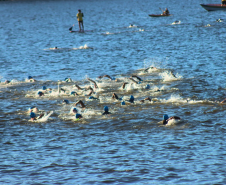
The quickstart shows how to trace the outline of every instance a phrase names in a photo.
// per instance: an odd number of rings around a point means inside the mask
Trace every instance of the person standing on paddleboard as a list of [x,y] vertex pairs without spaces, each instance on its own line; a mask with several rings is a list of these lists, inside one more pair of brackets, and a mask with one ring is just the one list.
[[[83,30],[84,32],[83,19],[84,15],[83,14],[79,8],[77,15],[76,16],[78,21],[79,27],[79,31],[81,32]],[[82,30],[81,29],[81,24],[82,26]]]

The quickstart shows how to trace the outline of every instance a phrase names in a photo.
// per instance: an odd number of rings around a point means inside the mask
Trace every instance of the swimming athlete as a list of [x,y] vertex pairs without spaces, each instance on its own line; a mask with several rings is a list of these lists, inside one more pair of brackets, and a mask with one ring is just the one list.
[[65,100],[62,101],[63,104],[69,104],[69,101],[65,99]]
[[31,111],[30,115],[31,121],[32,121],[42,118],[44,115],[44,113],[40,114],[37,118],[35,113]]
[[105,76],[100,76],[97,78],[101,78],[99,79],[106,77],[112,80],[117,80],[113,77],[108,76],[110,75],[103,75]]
[[121,100],[123,99],[121,97],[120,99],[116,93],[115,93],[113,93],[112,98],[112,99]]
[[[79,8],[77,15],[76,16],[78,21],[79,27],[79,28],[80,33],[83,29],[84,32],[83,19],[84,15],[83,14]],[[81,28],[82,25],[82,29]]]
[[34,80],[32,76],[28,76],[28,81],[31,82],[35,82],[35,78]]
[[89,86],[87,90],[90,90],[89,94],[87,94],[87,96],[91,96],[94,92],[93,88]]
[[65,80],[63,81],[68,82],[72,82],[71,78],[65,78]]
[[38,91],[38,93],[39,97],[44,96],[44,93],[42,91]]
[[89,78],[86,79],[88,80],[94,84],[95,89],[98,89],[98,87],[95,81]]
[[81,114],[77,113],[76,112],[75,118],[76,116],[76,121],[81,120],[79,119],[83,118]]
[[79,100],[79,101],[75,103],[75,105],[76,107],[79,103],[83,109],[84,108],[86,107],[82,100]]
[[153,69],[156,70],[158,68],[154,67],[151,67],[153,66],[147,68],[142,72],[148,72],[149,69]]
[[145,102],[145,100],[151,101],[152,99],[148,97],[142,100],[139,101],[143,103]]
[[104,109],[104,113],[101,114],[103,115],[108,114],[112,114],[109,112],[109,110],[108,106],[105,106]]
[[173,116],[169,118],[169,116],[167,114],[163,116],[163,125],[165,125],[169,122],[168,121],[175,119],[176,120],[180,120],[180,117],[176,116]]
[[7,80],[3,83],[8,84],[12,81]]
[[[139,84],[141,83],[142,79],[139,77],[135,75],[132,75],[129,79],[133,81],[134,83]],[[137,80],[139,81],[134,80],[133,78],[139,79]]]
[[76,84],[73,86],[75,87],[79,90],[83,90],[83,88],[82,88]]

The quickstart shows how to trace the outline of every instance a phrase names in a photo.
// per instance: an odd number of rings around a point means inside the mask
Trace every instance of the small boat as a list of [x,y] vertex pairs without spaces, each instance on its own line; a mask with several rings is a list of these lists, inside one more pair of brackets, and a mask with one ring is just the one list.
[[164,15],[166,14],[149,14],[150,17],[160,17],[171,16],[173,14]]
[[226,12],[226,5],[218,4],[200,4],[202,7],[208,11],[225,10]]

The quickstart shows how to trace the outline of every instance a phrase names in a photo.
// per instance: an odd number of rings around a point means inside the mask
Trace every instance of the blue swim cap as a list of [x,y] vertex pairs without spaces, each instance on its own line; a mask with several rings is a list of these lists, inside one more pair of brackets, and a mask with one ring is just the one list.
[[105,112],[108,112],[109,111],[108,106],[105,106],[104,109]]
[[43,86],[42,89],[45,90],[47,89],[46,86]]
[[36,108],[34,107],[36,106],[32,106],[32,107],[29,108],[31,109]]
[[69,104],[69,101],[67,100],[63,100],[63,103],[68,104]]
[[79,118],[83,117],[81,115],[81,114],[76,113],[78,114],[75,115],[76,119]]
[[36,116],[37,115],[33,112],[30,113],[30,118],[35,118]]
[[166,113],[163,117],[163,120],[167,120],[169,117]]
[[43,95],[43,92],[39,91],[38,90],[38,95],[41,96]]
[[92,96],[90,96],[89,99],[94,99],[94,97]]
[[122,100],[121,105],[125,105],[125,101],[123,101]]
[[32,79],[32,76],[28,76],[28,79]]
[[148,83],[145,88],[146,89],[150,89],[150,85]]
[[138,84],[141,84],[143,82],[139,81]]
[[115,80],[114,76],[113,78],[112,76],[111,80]]
[[133,95],[131,95],[129,101],[129,102],[133,103],[134,102],[134,98]]
[[73,112],[76,113],[78,112],[76,108],[73,108]]
[[73,91],[72,90],[71,95],[75,95],[75,91]]

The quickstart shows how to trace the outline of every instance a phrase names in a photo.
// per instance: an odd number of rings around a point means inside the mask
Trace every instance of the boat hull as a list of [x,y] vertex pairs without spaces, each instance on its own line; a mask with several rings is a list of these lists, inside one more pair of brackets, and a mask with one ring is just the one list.
[[202,7],[208,11],[214,11],[221,10],[226,11],[226,5],[218,4],[200,4]]
[[167,15],[159,14],[149,14],[150,17],[166,17],[171,16],[171,14]]

